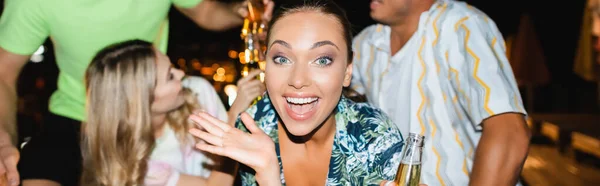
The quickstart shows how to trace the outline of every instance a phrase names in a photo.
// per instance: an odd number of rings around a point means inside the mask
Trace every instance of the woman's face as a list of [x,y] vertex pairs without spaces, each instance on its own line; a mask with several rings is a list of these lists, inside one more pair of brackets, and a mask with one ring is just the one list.
[[269,38],[269,47],[267,51],[267,63],[265,71],[265,80],[268,94],[284,125],[293,136],[304,136],[310,133],[331,116],[340,99],[343,86],[349,86],[353,66],[348,64],[347,44],[344,40],[342,26],[335,17],[317,12],[306,11],[290,14],[280,19],[273,25]]
[[153,114],[163,114],[173,110],[181,106],[184,102],[183,94],[182,89],[182,85],[181,81],[184,76],[184,72],[178,69],[172,67],[172,65],[168,57],[160,52],[156,50],[156,85],[154,93],[154,100],[152,105],[151,110]]

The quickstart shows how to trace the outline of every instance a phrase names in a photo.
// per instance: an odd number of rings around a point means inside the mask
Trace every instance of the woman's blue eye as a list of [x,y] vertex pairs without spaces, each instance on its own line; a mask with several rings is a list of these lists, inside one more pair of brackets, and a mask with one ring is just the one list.
[[277,64],[284,64],[289,63],[289,59],[285,58],[286,57],[277,56],[273,58],[273,61]]
[[321,66],[326,66],[330,65],[333,61],[330,57],[322,57],[318,59],[314,62],[318,65]]

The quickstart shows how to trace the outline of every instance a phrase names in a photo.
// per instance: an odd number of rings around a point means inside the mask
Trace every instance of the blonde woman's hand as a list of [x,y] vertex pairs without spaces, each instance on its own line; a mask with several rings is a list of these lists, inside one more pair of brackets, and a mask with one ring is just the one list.
[[261,185],[281,185],[279,177],[279,163],[276,155],[274,143],[270,137],[264,133],[261,129],[257,127],[252,117],[244,112],[241,116],[242,121],[246,127],[251,133],[246,133],[219,120],[205,113],[200,113],[189,118],[206,130],[191,129],[189,133],[205,141],[206,143],[201,142],[196,145],[197,148],[203,151],[230,158],[248,166],[256,171],[256,180]]
[[264,83],[257,79],[257,75],[258,77],[262,71],[260,70],[254,70],[249,72],[247,76],[239,80],[237,84],[238,89],[236,98],[234,102],[228,112],[230,124],[233,124],[237,118],[238,115],[247,109],[252,102],[258,97],[264,94],[266,90]]
[[237,83],[238,90],[236,98],[234,104],[238,103],[242,106],[247,107],[258,97],[264,94],[266,90],[266,85],[257,78],[264,71],[256,69],[257,70],[249,71],[248,75],[240,79]]

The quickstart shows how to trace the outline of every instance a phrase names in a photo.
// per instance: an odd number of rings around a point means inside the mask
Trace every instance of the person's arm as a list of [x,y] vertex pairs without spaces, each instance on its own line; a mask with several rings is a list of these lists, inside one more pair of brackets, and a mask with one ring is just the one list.
[[9,52],[0,47],[0,104],[0,130],[0,157],[2,161],[0,161],[0,174],[8,173],[7,176],[9,182],[13,182],[15,183],[10,185],[17,185],[19,178],[16,167],[19,160],[19,153],[16,147],[18,141],[16,131],[16,112],[17,100],[16,83],[21,70],[28,60],[28,56],[20,55]]
[[[198,0],[176,0],[175,5],[178,10],[189,18],[202,28],[215,31],[220,31],[229,29],[234,27],[239,26],[243,23],[243,15],[247,14],[245,1],[239,2],[227,3],[216,0],[202,0],[198,3],[192,6],[191,7],[189,2],[194,1],[198,2]],[[263,18],[270,21],[271,14],[273,9],[273,2],[270,0],[264,0],[266,6]]]
[[[2,127],[0,131],[0,146],[6,139],[16,143],[16,106],[17,102],[16,83],[21,70],[28,60],[31,54],[40,47],[48,36],[48,30],[45,23],[43,13],[37,0],[20,0],[18,1],[9,1],[5,2],[6,7],[0,19],[0,68],[0,97],[0,124]],[[4,132],[10,135],[9,139],[2,138]]]
[[263,71],[259,70],[255,70],[250,72],[247,76],[239,80],[237,84],[238,89],[236,98],[234,102],[231,106],[228,112],[228,123],[233,127],[240,113],[246,111],[255,99],[259,96],[263,95],[266,90],[265,84],[259,80],[255,78]]
[[522,114],[512,113],[505,113],[488,118],[483,123],[483,134],[476,149],[474,163],[471,176],[470,185],[495,185],[502,186],[515,185],[520,175],[522,167],[528,152],[529,139],[531,135]]
[[16,125],[16,112],[17,100],[16,83],[21,70],[28,60],[29,56],[15,54],[7,51],[0,47],[0,67],[0,104],[0,115],[0,125],[3,130],[0,130],[0,146],[7,145],[13,145],[17,142]]
[[231,3],[225,3],[220,1],[214,0],[204,0],[192,7],[186,8],[181,7],[176,5],[176,8],[182,13],[193,21],[199,26],[206,29],[211,30],[218,31],[225,30],[241,25],[243,21],[243,19],[237,11],[243,4],[239,2]]
[[0,20],[0,124],[0,175],[7,171],[8,180],[11,185],[18,185],[20,180],[16,167],[19,158],[19,154],[15,146],[17,145],[16,122],[16,108],[17,102],[16,83],[21,70],[28,60],[30,54],[34,53],[44,42],[49,34],[45,20],[43,5],[39,5],[44,1],[34,0],[19,0],[15,1],[6,1],[4,11]]
[[524,118],[525,113],[519,91],[511,67],[505,54],[505,48],[502,36],[491,19],[480,17],[485,15],[471,15],[456,21],[445,28],[452,30],[441,37],[446,37],[447,51],[446,61],[450,68],[450,77],[453,87],[458,94],[461,107],[466,111],[471,122],[476,130],[482,130],[482,136],[476,150],[473,167],[470,178],[470,185],[516,185],[524,162],[527,155],[530,134]]

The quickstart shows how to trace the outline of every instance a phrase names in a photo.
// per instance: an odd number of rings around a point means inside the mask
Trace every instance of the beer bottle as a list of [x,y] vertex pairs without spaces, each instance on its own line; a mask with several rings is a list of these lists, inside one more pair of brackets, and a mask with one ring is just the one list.
[[[264,51],[262,51],[264,44],[260,41],[259,36],[263,31],[264,27],[261,17],[264,11],[264,6],[261,0],[248,0],[248,14],[244,21],[242,32],[241,36],[244,41],[245,46],[243,60],[243,64],[242,76],[246,76],[250,72],[256,69],[262,69],[259,65],[265,61]],[[260,95],[258,98],[254,100],[252,104],[254,104],[262,98]],[[263,81],[262,74],[256,77],[258,80]]]
[[395,182],[397,186],[419,186],[420,181],[421,167],[422,150],[424,143],[424,136],[414,133],[410,133],[407,140],[407,144],[404,150],[400,165],[399,166],[396,177]]

